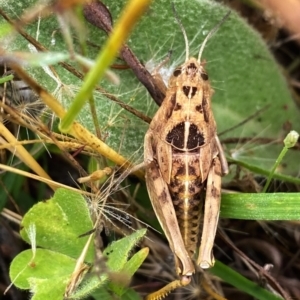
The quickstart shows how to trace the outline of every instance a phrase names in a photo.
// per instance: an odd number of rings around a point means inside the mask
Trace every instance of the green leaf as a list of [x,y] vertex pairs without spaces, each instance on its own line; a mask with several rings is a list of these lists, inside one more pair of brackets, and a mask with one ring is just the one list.
[[[79,238],[78,236],[86,232],[90,231],[93,227],[86,201],[79,193],[72,191],[59,188],[51,199],[37,204],[23,217],[21,235],[23,239],[32,244],[32,250],[27,250],[18,255],[14,260],[10,271],[10,275],[16,286],[23,289],[29,289],[33,291],[34,295],[34,299],[62,299],[68,283],[75,268],[76,260],[80,255],[86,243],[88,237]],[[148,249],[142,249],[128,260],[130,253],[135,246],[146,233],[146,228],[135,232],[131,235],[112,243],[104,251],[104,255],[108,256],[107,264],[108,270],[103,270],[103,274],[95,274],[91,271],[78,288],[70,297],[70,299],[78,299],[86,296],[107,282],[109,273],[119,272],[124,273],[129,280],[134,273],[145,259],[148,253]],[[92,242],[84,262],[93,263],[94,259],[94,245]],[[120,294],[124,293],[124,286],[116,283],[112,287]],[[37,245],[48,249],[37,249],[36,254],[34,254]],[[46,297],[52,289],[51,298]]]
[[300,220],[300,209],[299,205],[300,199],[300,193],[264,193],[254,194],[241,193],[239,194],[223,194],[222,197],[220,215],[223,218],[231,218],[249,220]]
[[14,259],[10,267],[10,278],[18,288],[25,289],[29,289],[34,293],[33,300],[62,300],[66,286],[75,267],[76,260],[65,255],[45,249],[37,249],[34,259],[32,259],[33,255],[32,250],[27,250],[22,252]]
[[[75,268],[76,260],[81,253],[87,241],[88,237],[80,238],[77,236],[90,230],[93,226],[89,213],[86,201],[79,193],[63,189],[58,189],[52,198],[48,200],[40,202],[31,208],[22,220],[22,226],[21,235],[23,239],[32,244],[32,250],[27,250],[19,254],[13,261],[10,271],[10,277],[16,286],[23,289],[30,289],[34,295],[32,299],[62,300],[68,283]],[[92,263],[94,256],[94,247],[92,243],[85,260]],[[37,245],[49,249],[35,249]]]
[[104,252],[104,255],[108,257],[108,259],[107,264],[112,271],[116,271],[123,270],[123,269],[126,264],[131,251],[133,247],[137,245],[137,244],[140,240],[145,234],[146,233],[146,229],[142,229],[135,232],[129,236],[125,237],[122,239],[114,242],[107,247]]
[[[42,201],[32,207],[24,217],[22,221],[23,228],[20,233],[23,239],[29,243],[30,243],[27,233],[30,224],[34,224],[36,227],[36,243],[38,246],[62,253],[71,257],[78,258],[89,237],[87,236],[80,238],[78,236],[89,231],[94,227],[90,217],[86,201],[81,194],[71,191],[63,189],[58,189],[52,198],[46,201]],[[93,245],[89,249],[86,259],[87,262],[92,262],[94,258],[94,254]]]
[[131,276],[133,276],[135,272],[136,272],[143,262],[148,255],[149,251],[149,249],[147,248],[143,248],[132,256],[125,264],[123,268],[123,271],[127,274]]
[[[122,272],[123,273],[129,278],[131,278],[141,265],[146,258],[149,252],[149,248],[143,248],[135,254],[133,255],[131,259],[127,261],[123,267]],[[109,283],[109,288],[117,295],[121,296],[124,294],[130,294],[127,288],[119,284],[115,284],[113,281]]]
[[[146,233],[146,229],[141,229],[128,236],[121,239],[112,243],[107,247],[103,253],[108,259],[107,261],[107,265],[110,272],[117,273],[121,276],[125,276],[125,282],[128,282],[128,280],[142,263],[148,254],[148,250],[142,249],[129,260],[134,260],[127,265],[128,257],[131,251]],[[87,277],[87,278],[73,295],[71,299],[78,299],[85,295],[89,294],[95,289],[100,287],[100,284],[108,280],[108,275],[106,273],[105,275],[97,276],[98,275]],[[124,286],[119,283],[115,283],[111,281],[109,284],[111,290],[118,294],[122,294]],[[98,280],[100,276],[101,281]]]

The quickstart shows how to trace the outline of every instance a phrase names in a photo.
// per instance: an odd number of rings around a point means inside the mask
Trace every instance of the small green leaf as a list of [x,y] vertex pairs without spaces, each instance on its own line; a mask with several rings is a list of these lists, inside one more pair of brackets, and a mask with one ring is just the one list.
[[12,281],[18,288],[25,289],[30,289],[34,294],[32,299],[39,300],[62,300],[66,286],[75,267],[76,260],[65,255],[45,249],[37,249],[35,257],[32,259],[33,254],[31,250],[26,250],[19,254],[13,261],[10,267],[10,277]]
[[[149,252],[149,248],[143,248],[135,254],[133,255],[131,259],[127,261],[122,270],[122,274],[123,273],[131,279],[131,278],[141,265],[146,258]],[[109,288],[117,295],[121,296],[129,291],[127,288],[122,286],[119,284],[115,284],[114,282],[110,282],[109,284]]]
[[[63,189],[58,189],[50,200],[38,203],[23,217],[21,235],[23,239],[32,244],[32,250],[27,250],[18,255],[14,260],[10,272],[11,278],[19,288],[28,289],[32,290],[34,294],[33,299],[41,299],[62,300],[66,287],[75,268],[76,260],[82,252],[88,237],[78,238],[79,235],[90,230],[93,226],[85,199],[78,193]],[[109,273],[124,271],[129,279],[144,260],[148,253],[148,249],[142,249],[130,259],[129,264],[127,261],[131,251],[147,231],[143,229],[133,233],[133,234],[113,243],[107,247],[104,253],[108,258],[107,264],[108,269],[104,270],[102,274],[90,274],[70,297],[70,299],[78,299],[84,297],[107,282]],[[85,261],[92,263],[94,260],[94,248],[92,243]],[[123,286],[119,287],[116,283],[115,289],[119,291],[123,291]],[[36,250],[36,246],[41,246],[52,250],[40,249]],[[52,298],[48,298],[45,296],[50,294]]]
[[[39,202],[38,204],[32,207],[24,217],[21,224],[23,228],[20,233],[23,239],[29,243],[30,243],[26,231],[32,223],[36,226],[36,244],[41,247],[56,251],[74,258],[78,258],[83,248],[87,241],[88,236],[80,238],[78,236],[93,229],[93,224],[90,217],[86,201],[81,194],[71,191],[63,189],[58,189],[52,198],[48,200]],[[86,257],[86,262],[92,262],[94,258],[93,244],[91,246]]]
[[147,248],[143,248],[132,256],[127,262],[124,266],[123,271],[127,274],[131,276],[133,276],[135,272],[136,272],[148,255],[149,253],[149,249]]
[[[147,229],[142,229],[135,232],[129,236],[123,238],[111,244],[104,250],[103,254],[108,257],[107,264],[108,270],[112,273],[117,272],[122,276],[123,272],[125,277],[126,276],[125,280],[134,274],[134,269],[136,270],[146,257],[148,253],[147,248],[141,250],[132,257],[133,261],[127,266],[127,261],[131,251],[145,234]],[[79,299],[83,297],[88,294],[91,294],[95,289],[99,289],[109,278],[105,269],[102,274],[93,274],[93,271],[90,272],[92,276],[88,276],[71,296],[70,299]],[[111,281],[108,286],[115,292],[122,294],[124,286],[118,283],[114,284]]]
[[110,270],[113,271],[118,271],[123,270],[124,267],[132,250],[137,244],[140,240],[145,234],[146,233],[146,229],[142,229],[135,232],[129,236],[125,237],[124,238],[114,242],[107,247],[104,252],[104,255],[108,257],[107,265],[108,265]]

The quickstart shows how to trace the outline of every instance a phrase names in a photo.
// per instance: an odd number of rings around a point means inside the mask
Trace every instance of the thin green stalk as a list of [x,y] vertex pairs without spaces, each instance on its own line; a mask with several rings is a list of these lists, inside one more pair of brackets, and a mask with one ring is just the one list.
[[265,193],[267,190],[277,168],[286,154],[289,148],[294,147],[297,142],[299,135],[296,131],[291,131],[286,137],[284,140],[284,147],[276,160],[275,164],[274,164],[272,169],[269,174],[267,181],[263,189],[262,193]]
[[69,110],[63,118],[59,127],[62,132],[68,133],[74,120],[86,101],[86,100],[90,98],[96,85],[103,76],[106,70],[111,64],[135,24],[149,5],[152,0],[131,0],[124,10],[113,31],[102,50],[96,59],[95,65],[88,73],[85,77],[82,87],[76,96]]
[[11,80],[13,80],[14,76],[13,75],[10,75],[0,78],[0,84],[2,84]]
[[[236,164],[245,168],[251,171],[256,174],[265,175],[263,176],[268,176],[270,175],[270,171],[263,169],[253,165],[249,164],[245,162],[233,159],[229,157],[227,157],[228,162]],[[272,177],[279,180],[296,184],[300,185],[300,178],[293,177],[291,176],[278,173],[274,173]]]

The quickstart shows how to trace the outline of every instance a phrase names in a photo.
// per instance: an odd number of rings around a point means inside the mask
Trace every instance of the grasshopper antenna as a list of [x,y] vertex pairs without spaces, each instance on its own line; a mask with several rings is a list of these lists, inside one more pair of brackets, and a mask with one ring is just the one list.
[[182,23],[175,8],[175,5],[173,1],[172,3],[172,7],[175,18],[181,30],[184,37],[186,50],[186,60],[184,61],[188,61],[189,57],[189,48],[187,36],[186,32]]
[[207,42],[210,38],[220,27],[226,20],[229,16],[231,12],[230,10],[219,22],[208,34],[204,40],[199,51],[198,60],[199,64],[201,61],[201,57],[205,46]]

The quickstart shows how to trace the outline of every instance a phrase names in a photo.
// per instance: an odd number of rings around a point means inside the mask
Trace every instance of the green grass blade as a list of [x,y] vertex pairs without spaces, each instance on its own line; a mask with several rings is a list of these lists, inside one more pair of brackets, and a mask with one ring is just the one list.
[[221,204],[221,217],[225,218],[229,218],[249,220],[300,220],[300,193],[266,193],[262,194],[248,193],[242,193],[238,194],[223,194]]
[[218,261],[216,261],[215,266],[211,269],[210,270],[211,273],[221,278],[222,279],[226,282],[232,285],[241,291],[242,291],[254,297],[259,300],[278,300],[283,298],[278,297],[266,290],[261,287],[257,284],[240,275],[239,273],[235,271]]

